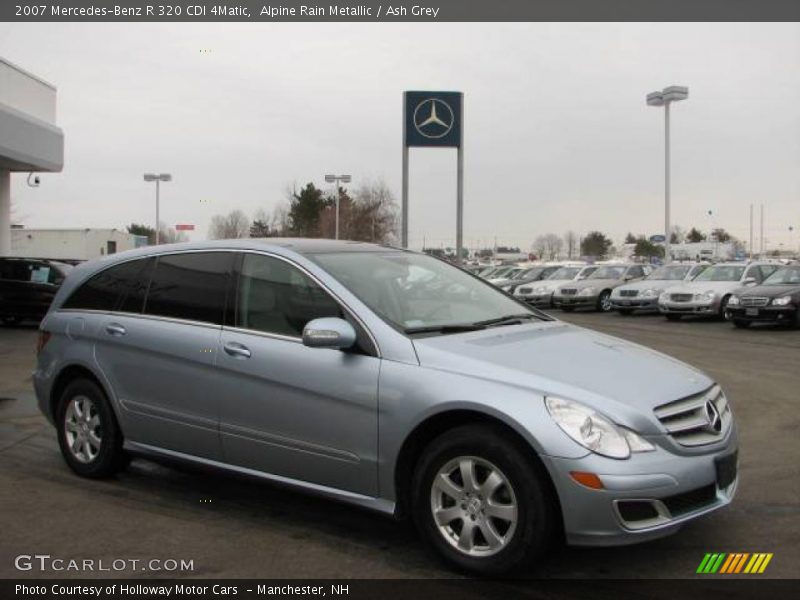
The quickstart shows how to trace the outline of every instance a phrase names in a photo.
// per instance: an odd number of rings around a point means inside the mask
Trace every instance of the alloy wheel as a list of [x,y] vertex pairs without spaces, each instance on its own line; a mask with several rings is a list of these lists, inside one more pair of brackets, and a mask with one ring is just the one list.
[[436,474],[431,485],[430,504],[434,522],[439,532],[448,543],[465,555],[476,557],[490,556],[506,548],[515,534],[519,517],[517,499],[510,481],[501,470],[487,460],[473,456],[461,456],[448,461]]
[[72,456],[81,463],[87,464],[95,460],[102,446],[102,431],[100,417],[94,402],[86,396],[80,395],[70,399],[65,412],[64,421],[64,428],[67,445]]

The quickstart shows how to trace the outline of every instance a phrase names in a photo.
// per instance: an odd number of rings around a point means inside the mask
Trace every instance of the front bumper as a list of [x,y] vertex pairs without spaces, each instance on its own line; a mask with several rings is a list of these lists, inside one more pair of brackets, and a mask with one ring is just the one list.
[[591,296],[569,295],[565,295],[559,296],[553,295],[552,300],[552,305],[556,307],[573,307],[577,308],[596,307],[599,297],[599,293]]
[[533,294],[517,294],[516,298],[536,307],[550,307],[553,296],[551,292],[546,294],[541,294],[537,295]]
[[612,309],[617,310],[635,309],[638,310],[658,310],[658,297],[618,297],[612,296],[611,301]]
[[790,323],[795,319],[797,313],[800,308],[795,306],[790,305],[777,307],[775,306],[755,307],[729,306],[727,308],[733,319],[751,322]]
[[[674,533],[682,524],[728,505],[735,495],[739,480],[738,473],[725,487],[720,487],[717,463],[735,463],[738,446],[735,424],[723,442],[717,443],[703,454],[676,454],[655,441],[659,436],[648,438],[658,445],[654,452],[635,454],[627,460],[616,460],[590,454],[578,459],[569,459],[547,456],[541,456],[555,485],[561,504],[567,542],[574,545],[606,546],[631,544],[658,538]],[[596,473],[605,486],[602,490],[591,489],[574,481],[569,474],[574,471]]]
[[710,302],[701,302],[692,300],[687,302],[677,302],[670,300],[658,302],[658,309],[663,314],[676,314],[715,315],[719,313],[720,307],[720,298],[715,298]]

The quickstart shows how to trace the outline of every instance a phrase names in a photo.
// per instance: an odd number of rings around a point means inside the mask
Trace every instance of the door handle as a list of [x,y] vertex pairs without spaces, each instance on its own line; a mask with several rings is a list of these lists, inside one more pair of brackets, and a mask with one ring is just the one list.
[[241,344],[234,342],[229,342],[224,345],[224,351],[229,355],[235,358],[246,359],[251,357],[251,351],[245,346]]
[[113,336],[122,336],[126,335],[126,331],[125,327],[120,324],[116,323],[110,323],[105,328],[107,333]]

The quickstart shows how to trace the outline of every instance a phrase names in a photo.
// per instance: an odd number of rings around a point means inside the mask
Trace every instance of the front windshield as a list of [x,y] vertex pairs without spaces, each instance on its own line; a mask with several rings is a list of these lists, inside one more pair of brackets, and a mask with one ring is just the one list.
[[516,301],[503,292],[455,267],[432,257],[406,252],[389,251],[385,252],[351,252],[318,254],[310,257],[383,319],[402,330],[473,324],[514,315],[546,319],[541,314]]
[[725,266],[720,265],[710,267],[698,275],[693,281],[726,282],[740,281],[746,267],[742,266]]
[[619,266],[603,266],[605,267],[600,267],[587,279],[620,279],[625,270],[625,267]]
[[784,267],[777,270],[764,280],[763,285],[800,285],[800,266],[793,266],[791,267]]
[[684,265],[680,265],[678,266],[663,266],[655,270],[647,279],[650,280],[684,280],[692,266]]
[[532,268],[524,269],[512,278],[516,280],[531,279],[537,277],[544,269],[544,267],[536,267]]
[[491,272],[490,278],[500,278],[507,277],[508,275],[515,267],[508,266],[504,267],[501,267],[496,270],[492,273]]
[[548,277],[548,279],[557,280],[572,280],[576,276],[577,276],[581,269],[581,267],[561,267]]
[[488,267],[481,269],[477,274],[481,277],[486,277],[495,271],[498,267]]

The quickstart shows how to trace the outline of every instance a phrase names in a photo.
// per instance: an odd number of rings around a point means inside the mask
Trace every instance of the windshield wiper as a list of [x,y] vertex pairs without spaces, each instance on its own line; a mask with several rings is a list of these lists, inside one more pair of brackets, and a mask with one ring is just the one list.
[[455,324],[432,326],[409,327],[403,330],[406,334],[429,333],[439,333],[446,334],[481,330],[486,328],[485,325],[477,323],[466,323],[464,324]]
[[473,323],[473,325],[477,325],[487,327],[492,327],[508,325],[521,324],[523,319],[535,319],[540,320],[540,317],[531,313],[522,313],[520,314],[514,314],[486,320]]

